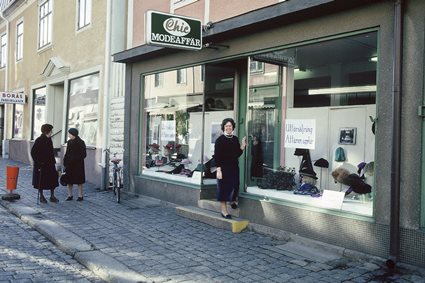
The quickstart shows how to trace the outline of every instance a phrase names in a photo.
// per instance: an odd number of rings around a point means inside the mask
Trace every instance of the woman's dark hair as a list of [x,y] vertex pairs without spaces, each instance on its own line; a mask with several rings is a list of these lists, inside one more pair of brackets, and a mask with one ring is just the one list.
[[221,129],[224,133],[224,127],[229,121],[232,125],[234,131],[235,128],[235,121],[231,118],[227,118],[223,120],[221,125]]
[[48,134],[53,128],[54,127],[50,124],[44,124],[41,126],[41,130],[42,134]]

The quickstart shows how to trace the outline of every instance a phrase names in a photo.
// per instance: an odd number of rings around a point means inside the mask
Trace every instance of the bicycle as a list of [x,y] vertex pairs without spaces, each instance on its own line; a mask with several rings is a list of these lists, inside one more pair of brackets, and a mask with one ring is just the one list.
[[[112,163],[112,183],[110,183],[114,194],[116,197],[117,203],[120,203],[121,199],[121,190],[123,187],[123,169],[120,163],[122,159],[116,157],[116,153],[114,153],[112,158],[109,159],[110,163]],[[107,150],[105,150],[108,154],[109,157],[110,153],[109,149],[108,148]]]

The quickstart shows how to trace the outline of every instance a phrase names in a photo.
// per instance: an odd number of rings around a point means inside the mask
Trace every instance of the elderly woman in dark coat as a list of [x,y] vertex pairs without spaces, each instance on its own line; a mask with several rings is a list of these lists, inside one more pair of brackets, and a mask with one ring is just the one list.
[[67,190],[68,194],[66,200],[67,201],[71,201],[73,198],[72,189],[73,191],[73,184],[78,184],[78,196],[77,201],[83,201],[83,183],[85,183],[85,171],[84,160],[86,156],[86,147],[85,143],[78,135],[78,130],[75,128],[71,128],[68,130],[68,134],[69,139],[67,142],[67,148],[66,153],[64,157],[64,163],[66,176]]
[[31,150],[31,154],[34,164],[32,183],[33,187],[39,191],[39,197],[41,203],[47,203],[47,201],[43,194],[43,190],[50,190],[50,202],[58,202],[58,199],[54,195],[54,190],[58,185],[58,173],[56,169],[55,162],[56,164],[54,153],[53,144],[51,138],[53,126],[49,124],[43,124],[41,128],[42,133],[35,141],[33,146]]

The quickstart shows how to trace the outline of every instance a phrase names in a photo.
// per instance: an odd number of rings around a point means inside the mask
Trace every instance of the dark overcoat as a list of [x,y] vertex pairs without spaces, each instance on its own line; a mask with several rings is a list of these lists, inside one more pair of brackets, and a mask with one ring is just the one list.
[[71,139],[67,141],[67,147],[66,152],[64,158],[64,164],[66,175],[65,179],[67,184],[81,184],[85,183],[85,171],[84,160],[86,156],[86,146],[84,141],[80,137],[76,136],[75,139]]
[[31,150],[31,154],[34,164],[32,183],[33,187],[37,189],[54,189],[59,186],[58,181],[58,173],[56,169],[55,163],[56,163],[53,146],[52,139],[43,134],[36,139],[33,146]]

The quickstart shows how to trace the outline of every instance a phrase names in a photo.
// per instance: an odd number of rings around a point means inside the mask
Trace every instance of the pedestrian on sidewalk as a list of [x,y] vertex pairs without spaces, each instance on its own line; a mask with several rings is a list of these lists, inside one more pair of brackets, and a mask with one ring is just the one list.
[[239,143],[238,137],[233,134],[235,127],[235,121],[231,118],[227,118],[222,121],[221,130],[225,133],[216,139],[215,143],[214,154],[214,158],[216,162],[217,170],[217,200],[220,201],[221,209],[221,214],[223,218],[230,219],[232,218],[227,209],[226,203],[227,201],[231,202],[231,207],[234,209],[238,208],[239,175],[239,167],[238,158],[242,155],[243,151],[247,145],[246,137],[243,138],[241,143]]
[[54,195],[55,188],[59,186],[58,181],[58,173],[56,169],[55,163],[56,163],[53,145],[51,138],[53,126],[49,124],[43,124],[41,127],[42,134],[36,139],[33,146],[31,150],[31,155],[34,163],[32,183],[33,187],[38,190],[39,194],[39,199],[41,203],[47,203],[47,201],[43,194],[43,190],[50,190],[50,201],[55,203],[59,201]]
[[84,141],[79,137],[79,131],[75,128],[70,128],[68,131],[68,135],[69,139],[67,142],[67,147],[63,162],[64,164],[66,177],[65,181],[67,184],[67,196],[66,201],[71,201],[73,198],[73,186],[75,183],[78,187],[78,196],[77,201],[83,201],[83,185],[85,182],[85,169],[84,160],[86,156],[86,146]]

